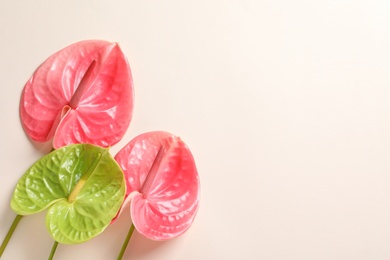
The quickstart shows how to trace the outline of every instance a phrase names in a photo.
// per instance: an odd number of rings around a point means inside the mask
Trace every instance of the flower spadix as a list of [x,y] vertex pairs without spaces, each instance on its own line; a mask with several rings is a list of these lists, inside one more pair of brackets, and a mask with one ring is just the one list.
[[150,132],[138,136],[128,143],[115,157],[124,172],[126,181],[127,188],[125,204],[130,203],[130,214],[134,225],[137,231],[148,238],[155,240],[165,240],[176,237],[186,231],[192,223],[199,207],[199,178],[193,157],[189,149],[180,138],[166,132]]
[[79,243],[89,240],[102,232],[109,224],[120,208],[124,198],[126,187],[122,170],[110,154],[107,149],[88,144],[76,144],[63,147],[52,152],[43,157],[27,170],[17,184],[11,202],[12,209],[19,215],[30,215],[48,209],[46,217],[46,226],[53,239],[60,243],[69,244]]
[[131,71],[128,63],[118,44],[99,40],[88,40],[72,44],[49,57],[34,73],[24,88],[20,104],[20,114],[23,127],[28,136],[34,141],[41,142],[53,141],[53,147],[57,148],[74,143],[89,143],[105,147],[111,146],[119,141],[125,133],[132,117],[133,101],[133,85]]

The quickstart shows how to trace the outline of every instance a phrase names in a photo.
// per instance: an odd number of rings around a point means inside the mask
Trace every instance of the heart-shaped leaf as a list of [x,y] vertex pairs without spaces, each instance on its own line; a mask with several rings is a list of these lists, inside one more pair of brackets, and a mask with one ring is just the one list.
[[197,212],[199,204],[199,178],[193,157],[189,149],[181,139],[171,134],[164,132],[149,132],[141,135],[135,138],[126,145],[115,157],[125,174],[127,188],[126,199],[126,203],[130,203],[130,212],[133,223],[138,232],[151,239],[156,240],[166,240],[178,236],[187,230],[192,223]]
[[22,176],[15,189],[11,202],[11,207],[17,214],[24,215],[34,214],[49,207],[46,219],[46,226],[53,239],[61,243],[70,244],[79,243],[88,240],[102,232],[109,224],[120,208],[124,198],[126,187],[122,170],[106,149],[88,144],[77,144],[63,147],[50,153],[39,160]]
[[125,133],[131,120],[133,104],[133,85],[131,71],[128,63],[118,44],[97,40],[89,40],[73,44],[59,51],[48,58],[34,73],[24,88],[20,104],[20,113],[22,124],[28,136],[33,140],[39,142],[45,142],[53,139],[53,147],[58,148],[69,144],[80,143],[89,143],[105,147],[111,146],[120,140]]

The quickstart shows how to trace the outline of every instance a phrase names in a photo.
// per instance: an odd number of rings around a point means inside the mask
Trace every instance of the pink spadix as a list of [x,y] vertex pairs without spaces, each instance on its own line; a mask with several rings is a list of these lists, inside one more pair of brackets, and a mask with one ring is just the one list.
[[99,40],[89,40],[73,44],[59,51],[48,58],[34,73],[24,88],[20,104],[21,121],[27,135],[34,141],[41,142],[53,141],[53,147],[58,148],[69,144],[80,143],[88,143],[106,147],[110,146],[118,142],[126,132],[132,116],[133,104],[133,85],[131,71],[128,63],[118,44]]
[[150,132],[138,136],[128,143],[115,157],[124,172],[127,186],[127,191],[124,205],[130,203],[130,214],[136,230],[140,233],[148,238],[155,240],[166,240],[177,236],[185,232],[191,225],[197,212],[199,205],[199,178],[193,157],[189,149],[180,138],[165,132]]

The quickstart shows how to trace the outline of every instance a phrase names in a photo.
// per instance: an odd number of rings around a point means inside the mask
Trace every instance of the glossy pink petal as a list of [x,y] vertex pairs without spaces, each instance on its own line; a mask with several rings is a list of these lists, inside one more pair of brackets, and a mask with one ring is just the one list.
[[59,51],[48,58],[34,73],[24,88],[20,105],[20,113],[22,124],[28,136],[33,140],[39,142],[45,142],[53,139],[53,147],[56,148],[75,143],[89,143],[105,147],[112,145],[119,141],[125,133],[132,117],[133,101],[133,85],[131,71],[128,63],[118,44],[99,40],[89,40],[73,44]]
[[181,139],[171,134],[164,132],[150,132],[138,136],[125,146],[115,157],[124,172],[127,185],[126,203],[130,203],[130,212],[133,223],[138,232],[151,239],[156,240],[165,240],[178,236],[187,230],[192,223],[199,207],[199,178],[193,157],[189,149]]

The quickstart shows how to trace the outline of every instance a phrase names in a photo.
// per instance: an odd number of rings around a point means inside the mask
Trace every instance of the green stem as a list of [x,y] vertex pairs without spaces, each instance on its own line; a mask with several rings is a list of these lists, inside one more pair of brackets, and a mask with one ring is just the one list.
[[21,215],[17,215],[14,220],[3,242],[0,248],[0,257],[1,257],[7,245],[13,234],[13,233],[17,226],[20,220],[23,216]]
[[59,242],[55,241],[52,247],[52,249],[49,256],[48,260],[52,260],[57,248],[58,244],[58,243]]
[[124,254],[124,252],[125,252],[130,239],[133,233],[135,228],[134,224],[132,224],[129,230],[126,238],[123,244],[120,252],[118,256],[117,260],[121,260]]

